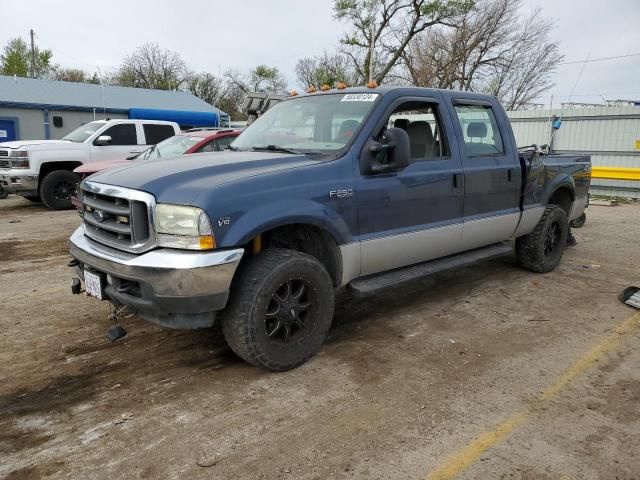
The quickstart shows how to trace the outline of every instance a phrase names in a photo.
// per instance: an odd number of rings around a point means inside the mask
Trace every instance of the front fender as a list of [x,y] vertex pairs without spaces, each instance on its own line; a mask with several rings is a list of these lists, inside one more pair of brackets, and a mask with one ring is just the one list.
[[352,235],[344,218],[337,212],[327,206],[311,200],[297,201],[293,206],[291,201],[283,200],[250,209],[240,217],[234,220],[226,227],[215,224],[217,244],[222,247],[231,247],[245,244],[261,233],[280,226],[295,224],[307,224],[316,226],[330,234],[338,245],[352,242]]

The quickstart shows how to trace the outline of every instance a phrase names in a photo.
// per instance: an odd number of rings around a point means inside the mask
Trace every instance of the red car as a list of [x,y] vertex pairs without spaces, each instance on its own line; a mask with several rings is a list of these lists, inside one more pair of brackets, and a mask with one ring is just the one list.
[[78,167],[73,171],[79,175],[81,180],[92,174],[108,168],[125,165],[132,160],[142,160],[175,157],[185,154],[219,151],[224,150],[242,131],[235,129],[221,129],[203,128],[188,130],[178,135],[170,137],[147,149],[135,156],[120,160],[87,163]]

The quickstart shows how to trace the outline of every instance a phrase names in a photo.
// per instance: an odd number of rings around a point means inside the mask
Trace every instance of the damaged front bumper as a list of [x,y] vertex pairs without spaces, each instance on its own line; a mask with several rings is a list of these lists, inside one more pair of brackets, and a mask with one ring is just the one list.
[[215,319],[215,312],[224,309],[228,299],[231,282],[245,250],[238,249],[203,252],[194,252],[162,248],[138,255],[131,254],[99,244],[84,235],[84,227],[80,226],[70,238],[70,253],[77,262],[76,273],[84,281],[84,269],[100,276],[102,280],[104,297],[117,305],[126,305],[146,320],[170,328],[185,329],[204,328],[212,326]]

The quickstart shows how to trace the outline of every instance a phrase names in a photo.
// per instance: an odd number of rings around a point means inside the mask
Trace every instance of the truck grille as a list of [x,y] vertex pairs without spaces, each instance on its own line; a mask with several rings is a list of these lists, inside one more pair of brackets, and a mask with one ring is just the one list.
[[8,150],[0,150],[0,157],[7,157],[8,155]]
[[153,209],[155,205],[155,200],[153,196],[144,192],[90,182],[83,182],[81,186],[80,199],[82,203],[82,213],[84,225],[85,235],[98,242],[127,252],[138,253],[151,249],[155,246],[155,233],[153,225]]
[[10,165],[9,160],[0,160],[0,168],[10,168]]

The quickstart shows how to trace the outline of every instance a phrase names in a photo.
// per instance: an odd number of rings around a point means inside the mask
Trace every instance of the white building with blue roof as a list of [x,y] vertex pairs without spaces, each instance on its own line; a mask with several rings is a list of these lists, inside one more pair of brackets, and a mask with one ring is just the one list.
[[216,126],[227,126],[229,121],[228,115],[188,92],[160,90],[77,83],[19,77],[0,76],[0,142],[16,140],[47,139],[59,139],[82,124],[95,120],[109,118],[127,118],[174,121],[184,129],[193,127]]

